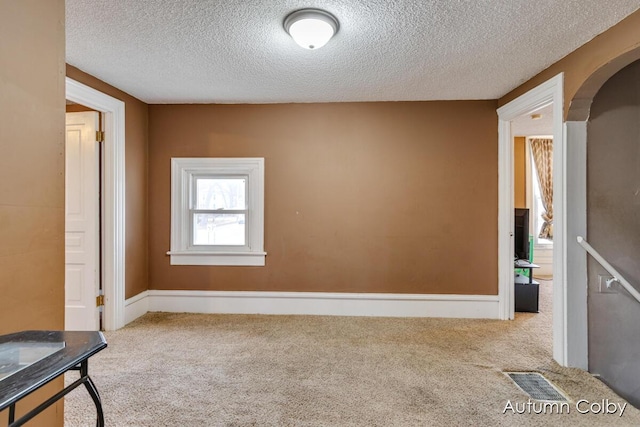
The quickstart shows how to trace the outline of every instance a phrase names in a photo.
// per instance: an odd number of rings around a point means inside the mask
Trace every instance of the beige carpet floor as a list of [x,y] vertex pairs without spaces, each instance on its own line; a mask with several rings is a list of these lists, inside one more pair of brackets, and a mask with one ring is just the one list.
[[[640,426],[640,411],[628,405],[622,417],[617,414],[579,414],[574,404],[581,399],[602,403],[603,399],[623,404],[623,400],[598,380],[581,370],[562,368],[551,360],[551,282],[541,282],[541,314],[518,314],[515,321],[300,316],[212,315],[149,313],[121,330],[105,333],[110,346],[90,360],[90,372],[102,396],[108,426],[513,426]],[[558,414],[550,410],[545,414],[503,412],[509,400],[513,406],[527,404],[528,398],[502,371],[536,371],[542,373],[570,397],[569,413]],[[95,422],[93,404],[84,390],[77,389],[66,398],[65,426],[93,426]]]

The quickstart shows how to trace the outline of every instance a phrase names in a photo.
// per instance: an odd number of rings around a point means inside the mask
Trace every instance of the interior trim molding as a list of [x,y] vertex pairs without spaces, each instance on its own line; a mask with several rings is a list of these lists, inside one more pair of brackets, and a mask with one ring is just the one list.
[[130,298],[125,301],[125,324],[128,324],[137,319],[145,314],[149,311],[149,302],[148,295],[149,291],[144,291]]
[[433,317],[456,318],[498,319],[498,295],[458,295],[357,293],[289,292],[231,291],[190,291],[168,290],[149,290],[127,300],[128,319],[134,319],[140,316],[145,307],[149,312],[176,312],[222,314],[318,315],[394,317]]
[[70,100],[101,112],[105,113],[104,127],[105,135],[103,185],[103,263],[103,286],[105,298],[104,317],[104,330],[115,330],[125,326],[125,106],[124,102],[94,89],[66,76],[66,99]]

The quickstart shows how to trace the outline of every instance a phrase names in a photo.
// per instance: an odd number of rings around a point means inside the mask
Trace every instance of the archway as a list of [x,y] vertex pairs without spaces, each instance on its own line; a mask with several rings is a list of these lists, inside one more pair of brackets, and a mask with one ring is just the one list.
[[587,236],[587,169],[587,125],[590,115],[592,102],[597,93],[608,80],[622,69],[640,58],[640,47],[621,55],[600,67],[584,81],[572,99],[567,111],[565,126],[565,175],[564,193],[567,197],[565,223],[567,246],[565,256],[567,316],[567,365],[588,369],[587,306],[587,254],[577,241],[577,236]]
[[[605,259],[609,261],[629,279],[638,278],[637,270],[625,268],[625,259],[638,251],[625,249],[621,242],[638,245],[633,229],[624,226],[624,212],[635,212],[634,199],[626,196],[635,192],[633,175],[623,174],[624,178],[615,182],[614,177],[624,170],[635,170],[637,137],[638,131],[636,118],[627,118],[627,112],[637,110],[640,104],[637,94],[638,82],[636,77],[640,66],[640,47],[621,55],[594,72],[579,88],[568,110],[566,126],[567,148],[575,154],[567,163],[567,191],[578,195],[572,206],[578,218],[567,216],[567,227],[573,231],[568,238],[569,243],[567,260],[568,292],[581,293],[581,298],[569,305],[574,317],[574,323],[580,320],[588,331],[588,346],[580,353],[574,354],[574,360],[581,360],[589,371],[597,374],[614,389],[629,401],[637,405],[640,400],[637,387],[638,378],[634,376],[638,346],[635,351],[624,344],[635,344],[635,327],[630,334],[622,329],[638,323],[638,303],[620,289],[607,296],[609,290],[598,283],[599,276],[613,275],[598,264],[606,263],[588,262],[589,256],[575,240],[577,236],[584,236]],[[610,194],[617,198],[622,193],[623,203],[612,204],[606,201]],[[630,192],[624,185],[634,187]],[[624,149],[624,144],[632,149]]]

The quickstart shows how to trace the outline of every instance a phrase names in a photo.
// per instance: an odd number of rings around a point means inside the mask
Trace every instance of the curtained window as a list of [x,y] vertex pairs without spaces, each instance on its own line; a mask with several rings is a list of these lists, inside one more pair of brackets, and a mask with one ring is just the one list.
[[536,183],[539,190],[539,203],[543,209],[535,209],[537,216],[536,220],[533,224],[539,224],[539,229],[535,231],[539,239],[553,240],[553,140],[548,138],[531,138],[530,145],[533,163],[535,171]]

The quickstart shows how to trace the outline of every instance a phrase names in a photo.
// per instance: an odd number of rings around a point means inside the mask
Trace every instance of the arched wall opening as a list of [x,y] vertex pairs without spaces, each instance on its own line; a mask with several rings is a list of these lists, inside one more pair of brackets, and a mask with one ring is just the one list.
[[569,355],[569,365],[587,368],[591,372],[597,374],[616,391],[636,406],[640,405],[640,345],[637,341],[637,325],[640,321],[640,305],[627,293],[616,285],[612,291],[602,286],[610,274],[577,243],[576,236],[582,236],[638,290],[640,286],[640,267],[636,266],[640,245],[640,97],[640,47],[617,57],[595,71],[580,87],[569,105],[565,130],[567,156],[565,192],[568,196],[566,221],[567,237],[567,316],[569,323],[588,325],[587,339],[580,351]]

